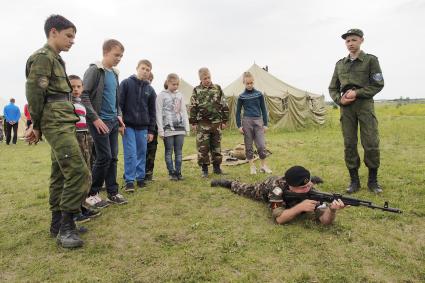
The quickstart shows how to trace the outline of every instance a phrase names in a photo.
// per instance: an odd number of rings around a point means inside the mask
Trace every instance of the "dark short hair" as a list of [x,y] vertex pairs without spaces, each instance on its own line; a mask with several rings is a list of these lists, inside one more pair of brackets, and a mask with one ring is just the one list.
[[61,31],[72,27],[75,33],[77,32],[76,26],[70,21],[64,17],[60,15],[51,15],[46,19],[44,27],[44,29],[47,39],[49,36],[50,30],[53,28],[60,32]]
[[15,103],[15,99],[13,98],[11,98],[10,101],[11,103]]
[[79,76],[75,75],[71,74],[73,75],[69,75],[68,78],[68,80],[80,80],[82,83],[82,80]]
[[113,39],[107,39],[103,44],[103,54],[105,54],[112,50],[113,47],[119,47],[124,53],[124,47],[122,43],[117,40]]

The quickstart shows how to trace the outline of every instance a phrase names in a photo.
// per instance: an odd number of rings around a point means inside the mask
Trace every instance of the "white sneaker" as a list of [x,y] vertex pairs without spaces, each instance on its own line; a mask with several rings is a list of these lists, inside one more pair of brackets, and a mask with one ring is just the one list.
[[253,175],[257,174],[257,170],[255,165],[252,165],[250,168],[250,174]]
[[272,172],[272,170],[266,166],[262,166],[260,169],[261,172],[264,173],[271,174]]
[[97,202],[96,196],[91,196],[87,197],[85,201],[87,205],[92,206],[90,207],[94,207],[98,201]]

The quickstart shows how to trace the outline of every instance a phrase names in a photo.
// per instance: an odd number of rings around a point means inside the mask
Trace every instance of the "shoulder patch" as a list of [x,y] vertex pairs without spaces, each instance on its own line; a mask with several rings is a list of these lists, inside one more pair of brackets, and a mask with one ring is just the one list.
[[376,73],[372,75],[372,77],[375,81],[379,82],[383,80],[383,78],[382,73]]

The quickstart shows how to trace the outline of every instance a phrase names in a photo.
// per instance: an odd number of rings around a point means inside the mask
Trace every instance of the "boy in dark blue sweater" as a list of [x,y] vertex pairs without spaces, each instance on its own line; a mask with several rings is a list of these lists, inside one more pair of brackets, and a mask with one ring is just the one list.
[[[261,163],[260,171],[269,174],[273,172],[268,167],[265,162],[266,156],[266,151],[264,134],[267,129],[268,122],[267,117],[267,111],[265,106],[265,102],[263,94],[254,88],[254,78],[250,72],[245,72],[243,75],[243,80],[246,90],[238,97],[236,115],[236,121],[238,129],[244,136],[245,149],[246,157],[250,164],[250,174],[256,174],[256,168],[253,157],[253,142],[255,142]],[[241,113],[242,107],[244,111],[243,118],[241,122]]]
[[124,122],[126,126],[123,138],[124,158],[124,178],[126,183],[125,192],[134,192],[134,180],[140,188],[144,186],[146,159],[147,143],[153,140],[156,122],[156,112],[155,108],[156,94],[148,79],[151,71],[152,65],[148,60],[140,60],[137,66],[137,74],[130,77],[121,82],[120,87],[120,98],[119,100]]

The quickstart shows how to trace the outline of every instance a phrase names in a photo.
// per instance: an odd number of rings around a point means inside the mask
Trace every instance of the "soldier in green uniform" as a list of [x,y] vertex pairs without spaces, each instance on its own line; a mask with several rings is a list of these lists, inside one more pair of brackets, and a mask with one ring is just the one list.
[[221,132],[226,126],[229,115],[229,109],[225,100],[224,95],[220,86],[212,83],[210,71],[206,68],[201,68],[199,71],[200,85],[194,88],[191,100],[189,121],[192,125],[193,131],[196,132],[196,141],[198,153],[198,163],[202,170],[202,177],[208,177],[208,166],[210,162],[209,154],[210,152],[213,165],[213,172],[216,174],[221,174],[223,173],[220,167],[222,161],[221,146]]
[[73,218],[74,214],[80,213],[81,201],[89,188],[89,171],[81,153],[76,136],[76,128],[75,124],[79,119],[75,113],[70,97],[72,89],[65,70],[65,63],[58,54],[63,51],[68,51],[74,43],[76,29],[75,25],[61,15],[52,15],[46,20],[44,28],[48,43],[29,57],[26,64],[26,95],[33,124],[33,128],[27,132],[26,139],[31,144],[36,144],[43,134],[51,147],[51,156],[50,197],[49,201],[52,214],[52,220],[50,230],[52,236],[57,236],[57,242],[65,248],[81,247],[83,243],[78,234]]
[[274,219],[277,224],[285,224],[296,218],[312,219],[316,220],[325,225],[332,224],[335,219],[337,210],[343,209],[345,205],[340,199],[336,200],[329,204],[323,204],[319,206],[318,201],[306,199],[302,201],[289,201],[284,199],[284,191],[295,193],[307,193],[311,190],[314,190],[313,185],[324,182],[318,177],[311,177],[309,171],[301,166],[293,166],[286,171],[284,176],[273,176],[260,183],[252,184],[242,183],[238,181],[234,181],[221,179],[211,180],[211,186],[216,187],[218,186],[228,188],[233,192],[251,199],[268,203]]
[[357,135],[358,131],[358,125],[360,125],[360,135],[361,143],[364,149],[364,161],[369,170],[368,183],[369,190],[376,193],[381,193],[382,189],[377,179],[377,175],[380,162],[379,140],[378,129],[378,122],[375,114],[373,97],[383,89],[384,85],[384,81],[379,63],[377,57],[373,55],[364,53],[360,48],[364,40],[362,31],[358,29],[351,29],[342,35],[349,53],[347,57],[340,59],[336,64],[332,79],[329,88],[329,93],[335,103],[339,105],[341,114],[340,118],[345,150],[345,162],[349,172],[351,181],[347,189],[347,193],[354,193],[360,189],[360,182],[358,172],[360,165],[360,159],[357,148],[358,139]]

